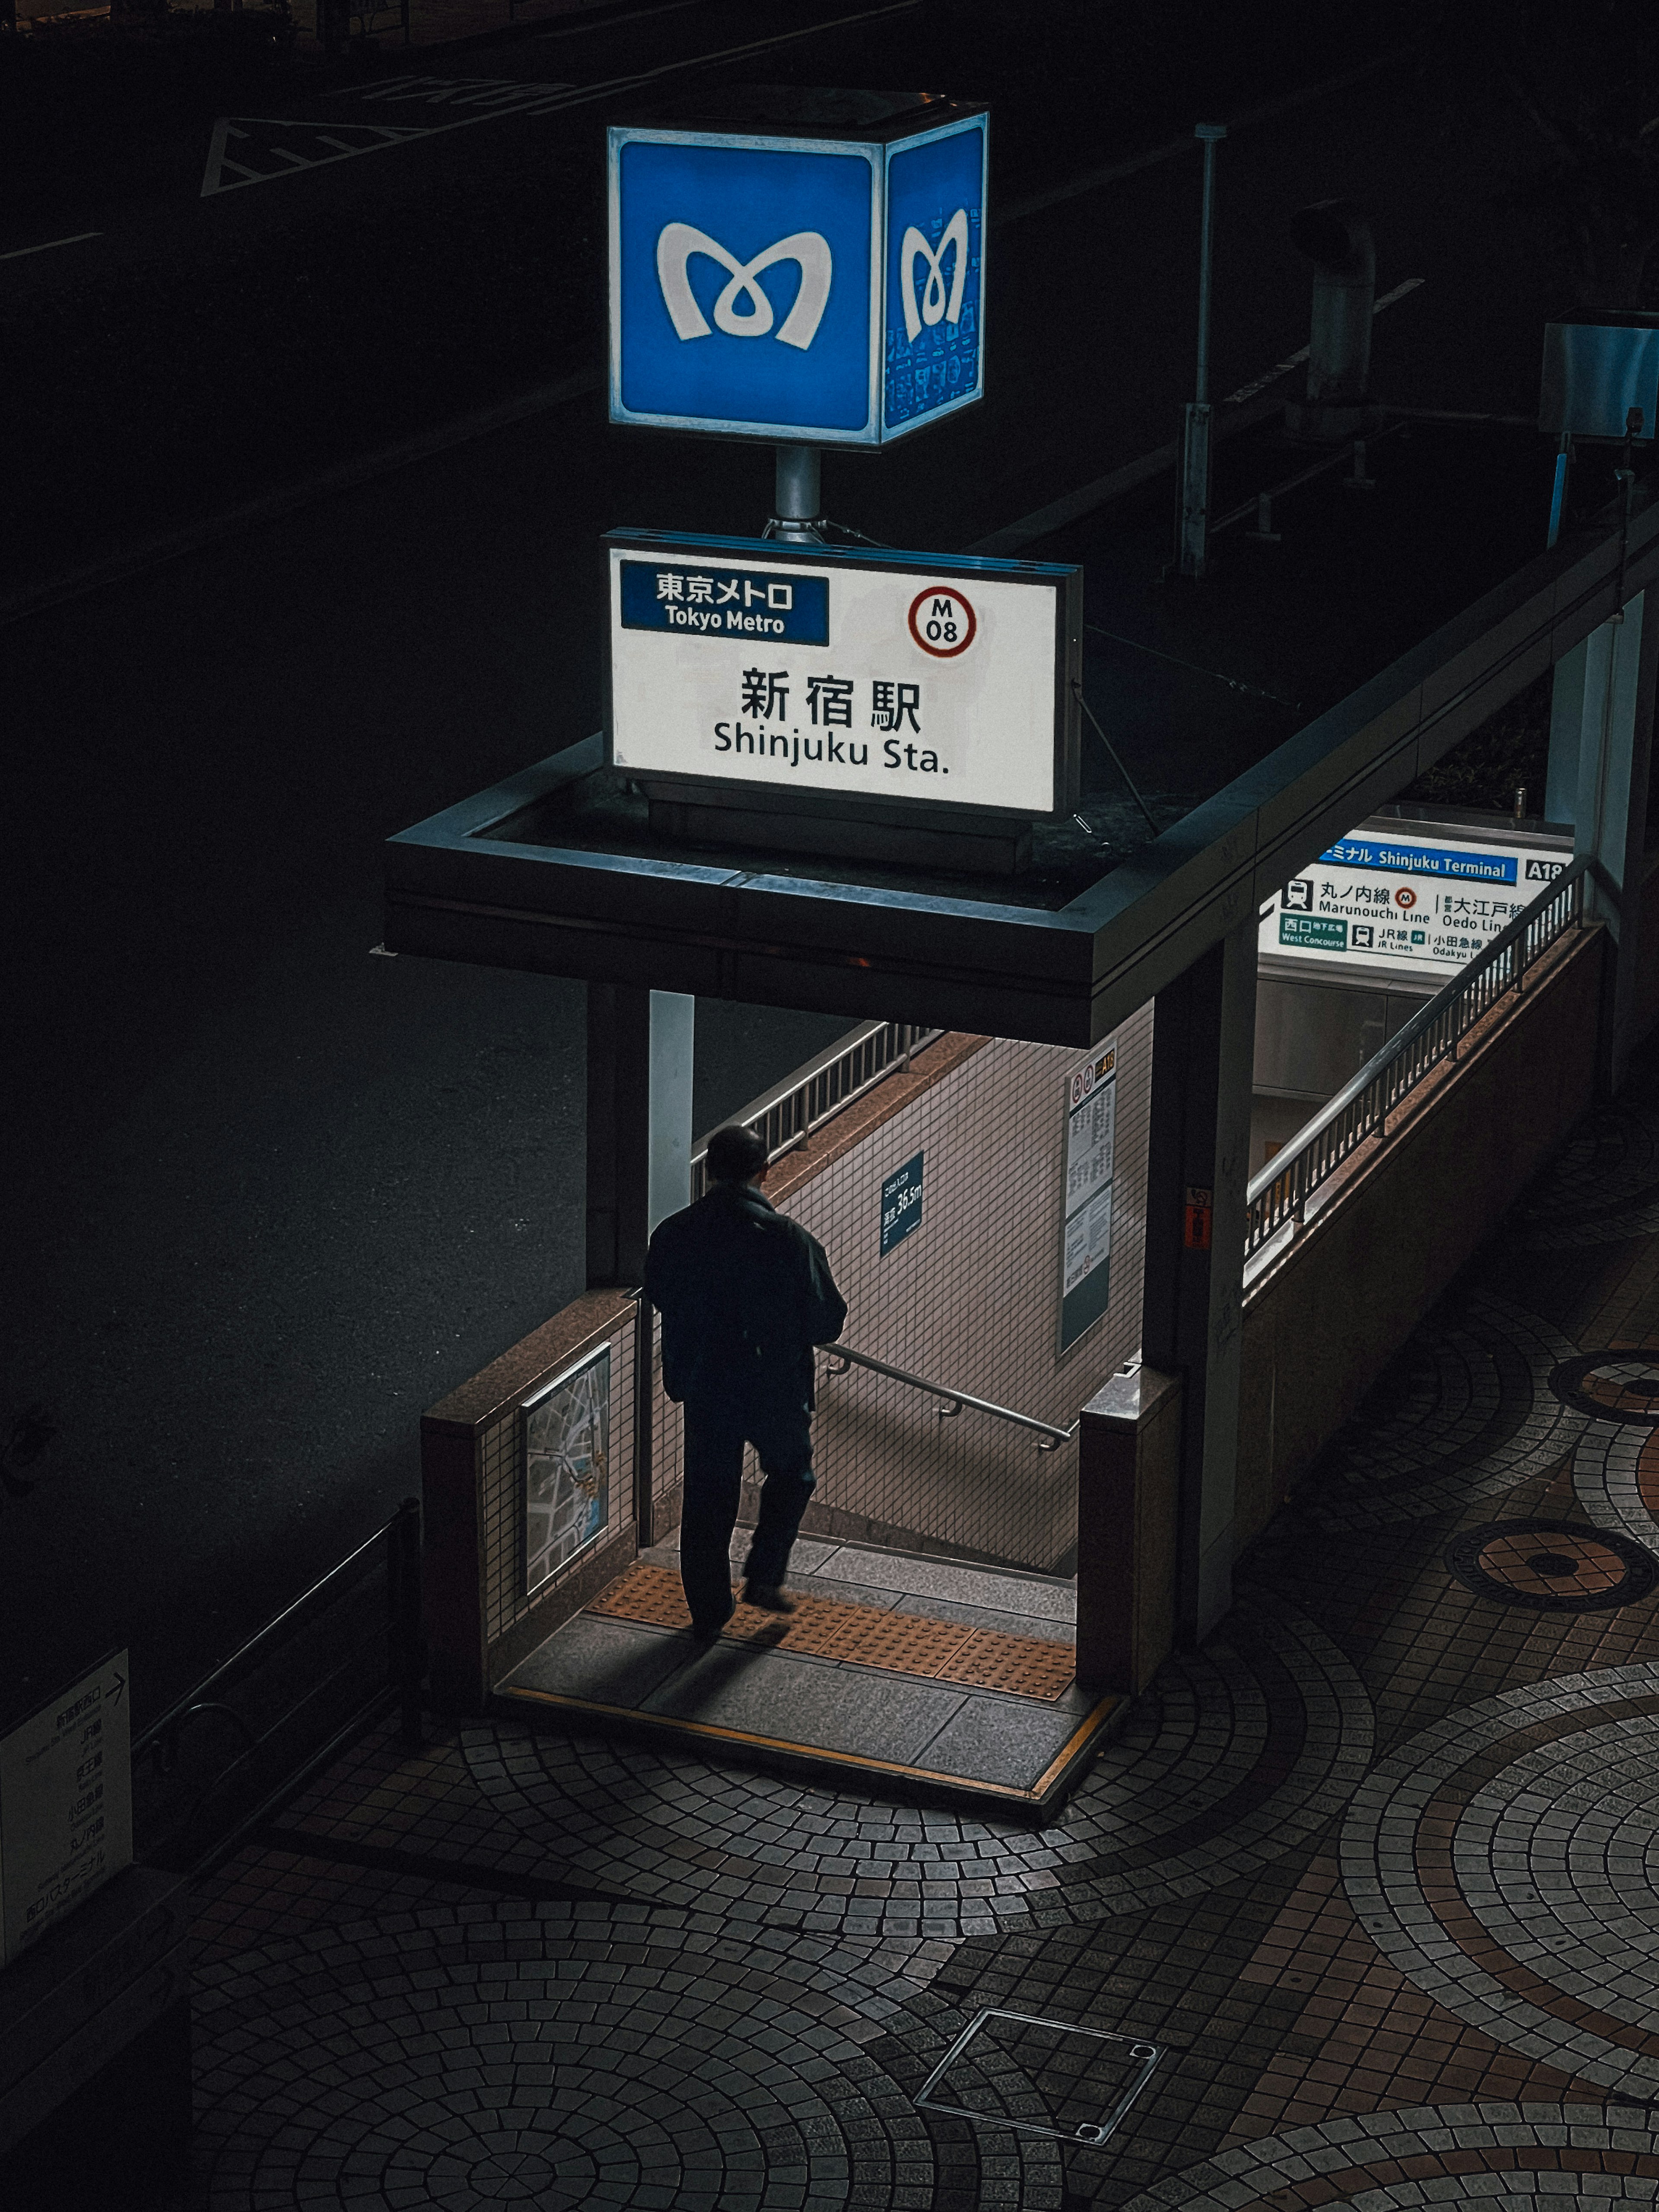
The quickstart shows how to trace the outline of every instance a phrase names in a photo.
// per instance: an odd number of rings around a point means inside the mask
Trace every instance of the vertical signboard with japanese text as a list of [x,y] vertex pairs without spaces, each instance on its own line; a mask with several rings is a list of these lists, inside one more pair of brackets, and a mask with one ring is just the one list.
[[921,1224],[924,1188],[924,1153],[919,1152],[883,1180],[880,1194],[879,1255],[884,1257]]
[[0,1738],[0,1966],[10,1961],[65,1914],[131,1863],[132,1858],[130,1717],[127,1654],[123,1650],[112,1656]]
[[1065,1096],[1066,1135],[1059,1349],[1063,1352],[1107,1311],[1109,1297],[1115,1148],[1116,1042],[1115,1038],[1100,1046],[1066,1078]]

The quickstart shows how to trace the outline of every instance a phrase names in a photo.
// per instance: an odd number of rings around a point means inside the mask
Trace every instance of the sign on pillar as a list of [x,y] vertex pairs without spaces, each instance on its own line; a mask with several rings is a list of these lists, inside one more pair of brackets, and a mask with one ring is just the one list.
[[610,415],[614,422],[793,443],[881,447],[981,398],[988,115],[981,107],[930,97],[742,87],[709,96],[750,112],[753,128],[617,126],[609,130]]

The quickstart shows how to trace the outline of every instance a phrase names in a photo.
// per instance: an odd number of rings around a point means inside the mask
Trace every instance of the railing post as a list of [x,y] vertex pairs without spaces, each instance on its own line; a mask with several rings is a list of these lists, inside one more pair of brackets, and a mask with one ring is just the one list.
[[404,1749],[419,1749],[424,1743],[422,1686],[426,1668],[422,1613],[421,1507],[416,1498],[404,1498],[387,1531],[388,1634],[390,1671],[399,1698],[398,1743]]

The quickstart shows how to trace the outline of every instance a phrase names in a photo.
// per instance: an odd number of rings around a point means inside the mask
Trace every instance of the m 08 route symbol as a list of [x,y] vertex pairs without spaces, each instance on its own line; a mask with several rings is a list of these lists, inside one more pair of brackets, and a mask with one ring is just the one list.
[[965,652],[975,638],[978,623],[972,605],[957,587],[947,586],[933,586],[916,595],[908,610],[908,628],[913,640],[921,650],[938,659],[952,659]]

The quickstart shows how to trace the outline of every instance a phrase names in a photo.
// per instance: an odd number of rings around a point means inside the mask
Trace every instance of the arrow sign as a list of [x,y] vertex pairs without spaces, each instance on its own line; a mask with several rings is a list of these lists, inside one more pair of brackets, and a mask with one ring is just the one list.
[[215,124],[201,191],[202,198],[288,176],[309,168],[386,149],[433,134],[432,126],[394,126],[345,122],[313,123],[270,118],[222,118]]

